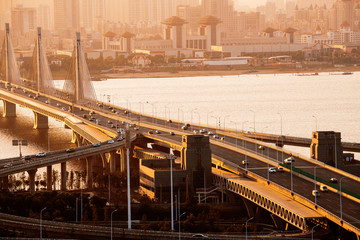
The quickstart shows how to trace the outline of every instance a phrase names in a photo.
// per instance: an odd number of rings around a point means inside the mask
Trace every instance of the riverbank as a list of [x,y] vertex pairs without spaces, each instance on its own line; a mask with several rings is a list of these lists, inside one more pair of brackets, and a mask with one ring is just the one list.
[[[294,74],[311,74],[324,72],[335,73],[352,72],[356,72],[360,71],[360,66],[351,66],[347,67],[307,67],[300,69],[291,68],[283,67],[279,68],[269,67],[260,67],[255,70],[250,70],[247,68],[226,70],[210,69],[206,70],[174,71],[142,72],[130,73],[118,73],[96,74],[91,74],[92,77],[102,79],[111,79],[134,78],[170,78],[185,77],[208,76],[220,76],[237,75],[260,74],[283,74],[287,73]],[[61,80],[65,78],[68,72],[53,72],[53,79],[56,80],[60,79]]]
[[259,68],[255,70],[238,69],[224,70],[204,70],[182,71],[160,72],[150,72],[128,73],[122,73],[100,74],[95,75],[100,78],[110,79],[129,78],[163,78],[184,77],[207,76],[218,76],[237,75],[260,74],[282,74],[287,73],[300,74],[304,74],[309,73],[311,74],[323,72],[336,73],[351,72],[355,72],[360,71],[360,67],[356,66],[348,67],[337,68],[333,67],[327,68],[306,68],[302,69],[284,68]]

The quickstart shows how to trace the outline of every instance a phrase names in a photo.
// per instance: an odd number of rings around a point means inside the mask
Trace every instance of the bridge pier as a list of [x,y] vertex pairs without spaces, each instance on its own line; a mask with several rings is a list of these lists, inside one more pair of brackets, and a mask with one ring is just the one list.
[[92,189],[93,187],[93,163],[95,156],[90,156],[92,157],[87,157],[86,160],[86,179],[87,187],[88,189]]
[[46,182],[47,189],[48,191],[52,191],[52,165],[48,165],[50,166],[47,166],[47,173],[46,171],[47,175]]
[[111,173],[115,173],[116,171],[116,151],[111,151],[113,152],[110,152],[108,156],[109,160],[109,172]]
[[120,172],[125,172],[126,170],[126,148],[121,148],[118,150],[120,154]]
[[66,191],[67,187],[66,186],[67,175],[66,168],[66,162],[62,162],[61,165],[61,189],[62,191]]
[[9,187],[9,183],[8,176],[4,176],[6,177],[2,177],[2,190],[8,191]]
[[29,170],[27,171],[29,175],[29,191],[31,195],[35,194],[35,177],[37,170],[38,169],[31,169],[33,170]]
[[5,100],[3,100],[3,117],[16,117],[16,104],[9,102]]
[[36,112],[32,112],[34,113],[34,129],[47,129],[48,127],[48,117]]

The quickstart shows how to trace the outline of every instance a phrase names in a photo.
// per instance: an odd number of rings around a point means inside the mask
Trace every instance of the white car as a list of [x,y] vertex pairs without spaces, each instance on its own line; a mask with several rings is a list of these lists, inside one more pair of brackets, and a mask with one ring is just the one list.
[[272,167],[271,168],[270,167],[268,171],[270,172],[268,173],[276,173],[276,168]]
[[287,158],[284,160],[284,164],[285,163],[289,164],[295,161],[294,157],[292,156]]
[[45,157],[46,155],[46,153],[44,152],[39,152],[41,153],[37,153],[36,156],[37,157]]
[[244,165],[248,165],[248,164],[247,160],[243,160],[242,163]]
[[110,144],[114,143],[114,139],[113,141],[112,139],[108,141],[108,144]]

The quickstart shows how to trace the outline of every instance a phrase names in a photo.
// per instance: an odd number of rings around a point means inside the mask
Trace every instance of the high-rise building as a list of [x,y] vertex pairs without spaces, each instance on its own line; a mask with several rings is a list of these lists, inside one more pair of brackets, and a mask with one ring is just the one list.
[[38,7],[37,12],[37,18],[38,24],[36,24],[44,30],[50,30],[51,28],[51,21],[50,6],[48,5],[44,5],[42,4]]
[[21,6],[19,6],[11,9],[11,23],[13,31],[19,33],[23,35],[27,34],[30,30],[35,30],[37,26],[36,8],[25,8]]
[[232,34],[236,32],[236,13],[234,10],[234,5],[233,0],[202,0],[202,11],[203,11],[202,15],[205,16],[210,15],[216,17],[220,19],[221,23],[219,26],[221,30],[221,38],[228,37]]
[[79,8],[80,6],[80,27],[82,28],[89,29],[93,29],[94,25],[95,9],[95,1],[93,0],[82,0],[78,3],[80,3]]
[[80,29],[80,17],[79,4],[79,0],[54,0],[54,26],[55,30],[72,30],[79,31]]
[[294,14],[294,10],[296,5],[295,0],[286,0],[285,9],[286,7],[286,14],[287,18],[291,18]]
[[5,30],[5,23],[10,23],[11,19],[11,1],[7,0],[0,0],[0,30]]
[[273,0],[267,0],[265,7],[266,7],[265,14],[265,21],[268,22],[273,22],[275,20],[276,12],[276,8],[275,1]]

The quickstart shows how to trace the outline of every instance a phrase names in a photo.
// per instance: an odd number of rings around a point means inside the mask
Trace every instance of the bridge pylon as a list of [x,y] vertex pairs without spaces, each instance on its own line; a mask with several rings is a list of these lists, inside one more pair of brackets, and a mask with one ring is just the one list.
[[81,47],[80,33],[78,31],[76,34],[76,44],[74,48],[73,54],[72,63],[64,83],[63,91],[67,94],[67,100],[77,104],[87,104],[95,100],[96,100],[96,96],[95,91],[91,82],[91,79],[85,58],[84,53]]
[[4,41],[2,47],[2,53],[0,77],[6,81],[7,82],[17,84],[21,84],[19,68],[18,67],[17,62],[12,45],[10,39],[10,30],[9,23],[5,23],[5,34]]
[[47,59],[46,52],[43,46],[42,41],[41,29],[40,26],[37,30],[37,38],[36,43],[33,54],[33,59],[32,64],[33,64],[28,76],[29,86],[27,86],[39,92],[44,93],[51,95],[53,93],[54,87],[52,75]]

